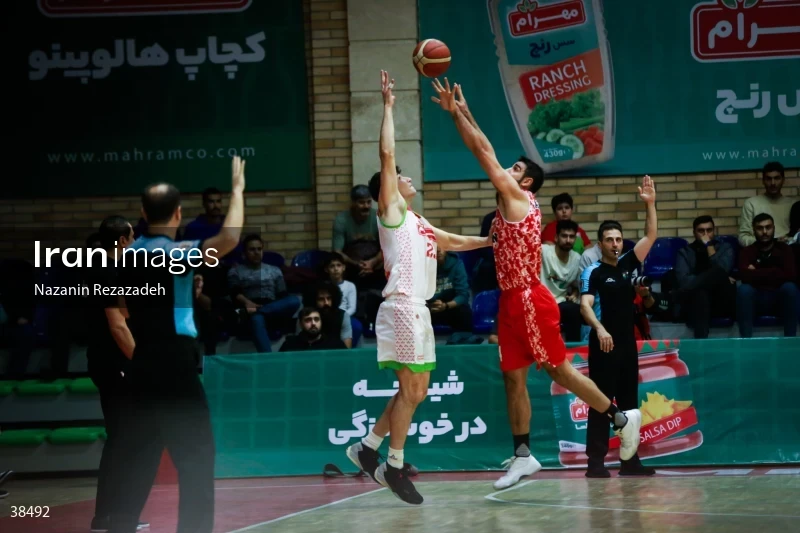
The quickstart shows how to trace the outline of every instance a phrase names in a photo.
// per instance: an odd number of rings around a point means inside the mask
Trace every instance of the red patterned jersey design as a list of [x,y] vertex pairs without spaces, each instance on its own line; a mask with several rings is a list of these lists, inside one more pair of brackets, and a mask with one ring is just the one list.
[[498,209],[491,228],[498,283],[501,290],[508,290],[516,288],[523,289],[539,284],[542,261],[541,256],[541,213],[538,202],[535,198],[534,194],[528,191],[529,205],[529,211],[523,220],[519,222],[509,222],[504,219]]

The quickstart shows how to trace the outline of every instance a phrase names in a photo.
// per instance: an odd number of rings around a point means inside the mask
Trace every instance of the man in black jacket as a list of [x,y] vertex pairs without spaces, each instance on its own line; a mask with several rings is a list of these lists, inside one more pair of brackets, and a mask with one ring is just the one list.
[[734,264],[734,252],[730,244],[715,239],[715,225],[711,216],[705,215],[696,218],[693,223],[694,240],[689,246],[679,250],[675,268],[677,284],[681,295],[681,302],[687,311],[689,325],[694,329],[695,339],[708,338],[710,317],[735,317],[736,293],[735,279],[731,275]]
[[338,286],[330,281],[326,280],[311,286],[303,295],[303,306],[315,308],[319,311],[322,324],[321,328],[322,334],[330,338],[340,338],[348,349],[352,347],[352,326],[349,314],[340,308],[342,297],[342,293]]

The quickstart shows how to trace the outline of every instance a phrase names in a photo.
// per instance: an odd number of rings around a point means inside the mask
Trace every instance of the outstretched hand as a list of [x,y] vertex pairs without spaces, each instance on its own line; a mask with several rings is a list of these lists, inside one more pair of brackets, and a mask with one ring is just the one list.
[[447,78],[444,78],[446,84],[443,86],[437,77],[432,83],[434,90],[437,92],[438,98],[435,96],[431,97],[432,101],[440,105],[445,111],[452,112],[457,110],[454,89],[458,88],[457,83],[452,90]]
[[243,192],[245,187],[245,160],[243,160],[238,156],[234,156],[232,160],[232,192]]
[[656,197],[656,193],[654,183],[652,179],[649,175],[643,177],[642,186],[638,188],[639,195],[642,200],[647,204],[654,204]]
[[392,91],[395,81],[394,79],[390,79],[388,71],[381,70],[381,91],[383,96],[384,106],[391,107],[395,100],[394,94],[393,96]]

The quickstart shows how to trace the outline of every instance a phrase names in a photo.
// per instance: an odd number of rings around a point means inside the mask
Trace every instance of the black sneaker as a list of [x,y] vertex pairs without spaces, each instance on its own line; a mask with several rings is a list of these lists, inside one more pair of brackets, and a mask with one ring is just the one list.
[[375,476],[377,482],[393,491],[396,497],[409,504],[418,505],[423,503],[423,497],[418,493],[410,479],[405,469],[399,469],[393,467],[387,463],[383,463],[377,468]]
[[379,456],[378,452],[364,445],[360,441],[347,448],[346,453],[350,461],[362,471],[367,473],[376,483],[375,472],[379,465]]
[[[93,533],[107,533],[110,529],[110,517],[94,517],[92,521],[90,531]],[[150,524],[146,522],[138,522],[137,527],[137,531],[139,531],[150,527]]]
[[610,478],[611,476],[609,470],[604,467],[591,467],[586,470],[585,477],[590,478]]
[[621,476],[650,476],[655,475],[656,472],[654,468],[643,465],[638,459],[622,462],[618,475]]

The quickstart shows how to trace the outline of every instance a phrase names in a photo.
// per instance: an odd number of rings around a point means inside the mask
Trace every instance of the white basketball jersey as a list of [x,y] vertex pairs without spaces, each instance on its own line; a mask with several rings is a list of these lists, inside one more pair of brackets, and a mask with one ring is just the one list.
[[426,220],[408,209],[402,223],[397,228],[387,228],[378,220],[379,236],[384,259],[384,266],[388,280],[383,292],[384,299],[393,296],[402,296],[424,300],[429,300],[435,294],[437,265],[436,257],[437,251],[436,239],[432,228]]

